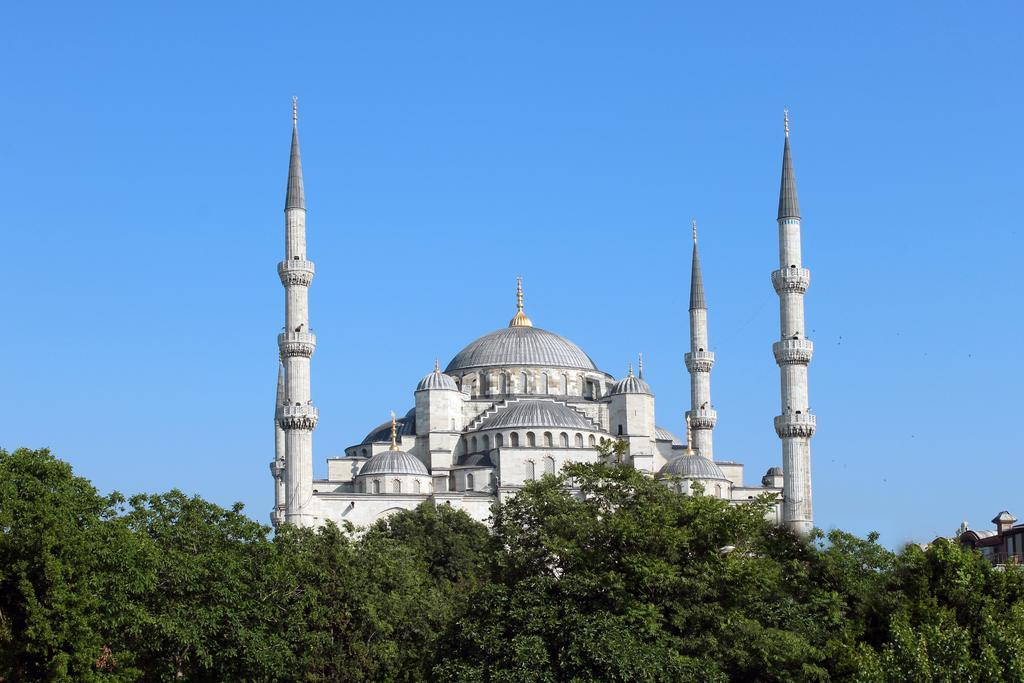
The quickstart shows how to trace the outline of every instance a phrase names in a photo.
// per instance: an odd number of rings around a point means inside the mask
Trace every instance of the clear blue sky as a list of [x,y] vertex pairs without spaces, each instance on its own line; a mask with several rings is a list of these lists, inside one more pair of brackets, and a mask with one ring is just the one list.
[[698,217],[712,333],[717,456],[747,462],[750,482],[782,458],[771,420],[778,410],[778,373],[769,348],[778,335],[777,302],[768,275],[777,265],[776,211],[782,144],[782,107],[791,107],[794,157],[804,222],[805,263],[813,272],[807,307],[809,336],[817,343],[809,388],[820,429],[813,442],[816,522],[825,527],[880,531],[889,545],[951,532],[963,518],[982,528],[1003,507],[1024,517],[1019,426],[1023,373],[1021,304],[1024,12],[1019,3],[613,3],[307,3],[6,3],[0,17],[0,57],[5,65],[0,172],[5,277],[0,446],[50,447],[103,490],[195,492],[224,505],[240,499],[263,522],[271,507],[272,409],[283,295],[274,267],[283,250],[283,209],[292,97],[298,94],[312,256],[319,269],[311,291],[312,325],[319,337],[312,386],[322,417],[315,435],[316,469],[396,411],[410,409],[416,380],[476,337],[506,324],[514,309],[514,276],[525,276],[528,312],[536,324],[574,339],[603,368],[618,375],[643,350],[661,424],[679,432],[688,398],[685,352],[690,217]]

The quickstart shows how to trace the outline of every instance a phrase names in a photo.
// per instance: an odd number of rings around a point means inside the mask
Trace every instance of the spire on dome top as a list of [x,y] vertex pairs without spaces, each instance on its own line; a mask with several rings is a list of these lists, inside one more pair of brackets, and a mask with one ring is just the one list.
[[397,423],[395,411],[391,411],[392,424],[391,427],[391,440],[390,451],[398,451],[399,449],[397,441]]
[[285,210],[296,208],[305,210],[303,183],[297,126],[297,97],[293,97],[293,129],[286,196],[286,203]]
[[628,367],[628,377],[634,377],[633,366],[631,362]]
[[434,372],[436,373],[440,373],[439,362],[439,358],[435,356],[435,363]]
[[693,245],[691,275],[690,301],[689,310],[707,309],[706,307],[701,270],[697,246],[697,226],[696,219],[692,221],[694,245]]
[[789,218],[800,218],[799,206],[795,178],[791,156],[789,137],[789,111],[785,108],[784,113],[785,138],[783,163],[779,202],[778,219]]
[[517,276],[517,313],[509,323],[509,327],[532,327],[532,321],[527,317],[523,311],[523,301],[522,278]]
[[644,379],[643,355],[641,351],[638,355],[638,375],[640,379]]

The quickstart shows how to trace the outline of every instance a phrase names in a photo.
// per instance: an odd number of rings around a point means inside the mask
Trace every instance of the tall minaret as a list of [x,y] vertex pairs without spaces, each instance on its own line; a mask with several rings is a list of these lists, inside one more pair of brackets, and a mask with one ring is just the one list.
[[286,501],[286,444],[285,433],[281,425],[281,418],[285,400],[284,369],[283,363],[279,362],[276,396],[274,416],[275,436],[275,455],[274,460],[270,465],[275,485],[275,503],[271,515],[272,524],[276,527],[285,521]]
[[298,526],[309,526],[315,523],[312,507],[312,433],[317,423],[318,413],[311,400],[310,379],[310,359],[315,349],[316,340],[309,327],[308,306],[308,289],[314,274],[314,265],[306,256],[306,213],[297,127],[297,100],[293,97],[293,127],[285,209],[286,237],[285,259],[278,264],[278,271],[285,290],[285,329],[278,337],[279,351],[285,367],[285,399],[279,422],[285,434],[286,466],[285,521]]
[[690,352],[685,354],[685,364],[690,374],[691,384],[691,409],[686,414],[689,427],[693,430],[694,444],[700,455],[713,460],[713,445],[712,432],[717,420],[717,414],[711,403],[710,374],[715,361],[714,353],[708,351],[708,322],[697,243],[697,225],[695,219],[692,223],[693,233],[693,245],[689,310],[690,332]]
[[815,431],[816,421],[808,407],[808,367],[813,351],[813,344],[807,339],[804,317],[804,295],[809,286],[810,272],[801,266],[800,214],[790,149],[788,109],[785,114],[785,139],[778,216],[780,268],[772,273],[772,283],[780,299],[780,341],[773,343],[773,352],[781,373],[781,414],[774,419],[775,429],[782,442],[784,482],[783,491],[783,524],[794,531],[805,536],[813,527],[812,497],[810,463],[810,439]]

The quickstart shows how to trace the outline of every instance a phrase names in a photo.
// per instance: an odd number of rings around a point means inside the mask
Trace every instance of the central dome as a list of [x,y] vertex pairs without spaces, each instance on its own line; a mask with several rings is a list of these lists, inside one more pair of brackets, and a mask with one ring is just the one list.
[[517,365],[566,368],[596,371],[597,367],[587,354],[572,342],[554,333],[533,326],[512,326],[484,335],[468,345],[454,357],[445,370],[446,373],[474,368]]

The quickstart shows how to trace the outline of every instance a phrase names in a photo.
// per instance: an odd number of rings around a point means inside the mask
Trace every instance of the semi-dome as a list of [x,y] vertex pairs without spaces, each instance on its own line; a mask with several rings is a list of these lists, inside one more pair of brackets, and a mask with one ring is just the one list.
[[621,394],[652,394],[649,385],[642,379],[634,375],[632,366],[630,366],[627,377],[615,383],[612,387],[609,393],[610,395]]
[[661,469],[659,474],[676,476],[681,478],[694,479],[728,480],[719,466],[713,460],[694,454],[684,454],[675,457],[668,461]]
[[563,428],[595,431],[597,426],[588,418],[564,404],[545,400],[518,400],[510,402],[503,408],[485,420],[480,426],[479,430],[529,427],[542,428]]
[[398,450],[386,450],[378,453],[369,459],[359,472],[359,476],[368,475],[420,475],[429,476],[429,472],[423,463],[416,457],[404,451]]
[[434,371],[421,379],[417,386],[416,391],[435,390],[445,390],[458,391],[459,389],[454,378],[446,374],[441,372],[437,363],[435,363]]
[[[392,422],[388,421],[379,425],[369,432],[359,445],[386,442],[390,441]],[[404,416],[396,420],[397,434],[399,437],[404,436],[416,436],[415,407]]]
[[448,373],[474,368],[517,365],[566,368],[596,371],[597,367],[587,354],[572,342],[557,334],[533,326],[516,326],[500,329],[476,339],[456,355],[444,371]]

